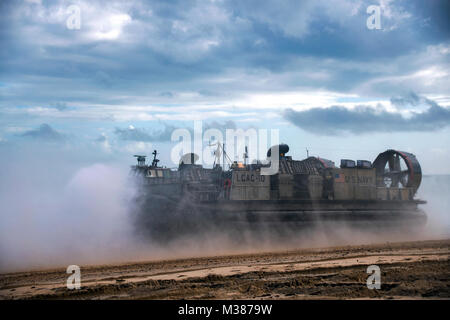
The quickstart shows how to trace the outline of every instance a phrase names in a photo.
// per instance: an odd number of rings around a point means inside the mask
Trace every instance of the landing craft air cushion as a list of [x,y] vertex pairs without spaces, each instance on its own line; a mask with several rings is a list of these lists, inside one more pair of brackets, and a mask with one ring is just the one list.
[[138,164],[132,167],[132,171],[139,179],[140,226],[148,229],[156,237],[184,233],[188,230],[195,232],[204,227],[230,225],[236,226],[240,222],[269,225],[288,222],[297,225],[331,222],[338,222],[362,226],[370,226],[379,225],[385,228],[423,225],[426,221],[426,215],[418,206],[427,202],[415,198],[422,176],[420,164],[413,154],[395,150],[388,150],[382,153],[373,161],[342,159],[339,169],[332,161],[318,157],[309,157],[303,160],[294,160],[288,155],[289,148],[285,143],[269,149],[267,155],[270,160],[272,150],[278,150],[278,171],[271,175],[262,175],[262,170],[272,164],[231,162],[228,171],[218,164],[209,169],[195,163],[199,157],[192,153],[183,156],[177,169],[171,169],[159,166],[155,150],[152,164],[146,165],[144,156],[137,156]]

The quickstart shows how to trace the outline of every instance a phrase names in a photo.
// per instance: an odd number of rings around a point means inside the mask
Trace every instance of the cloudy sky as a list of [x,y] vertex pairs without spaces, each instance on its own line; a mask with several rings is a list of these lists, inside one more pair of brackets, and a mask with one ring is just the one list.
[[[202,120],[204,127],[255,128],[280,129],[280,140],[289,144],[294,158],[305,158],[307,147],[310,153],[337,161],[342,158],[372,160],[387,147],[411,152],[417,155],[426,174],[450,174],[450,149],[450,6],[448,1],[339,0],[291,1],[222,0],[136,1],[18,0],[0,2],[0,157],[4,158],[18,150],[31,150],[35,152],[67,152],[67,161],[118,161],[125,164],[133,163],[132,155],[138,153],[150,154],[154,147],[163,152],[162,161],[170,167],[171,132],[176,128],[193,128],[193,120]],[[369,29],[367,9],[372,4],[380,7],[380,29]]]

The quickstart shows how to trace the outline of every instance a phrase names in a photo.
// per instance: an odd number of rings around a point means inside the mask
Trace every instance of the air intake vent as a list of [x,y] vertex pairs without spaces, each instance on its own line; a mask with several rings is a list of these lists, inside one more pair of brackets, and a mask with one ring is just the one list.
[[345,159],[341,159],[341,162],[340,167],[343,168],[355,168],[356,166],[355,161],[353,160]]

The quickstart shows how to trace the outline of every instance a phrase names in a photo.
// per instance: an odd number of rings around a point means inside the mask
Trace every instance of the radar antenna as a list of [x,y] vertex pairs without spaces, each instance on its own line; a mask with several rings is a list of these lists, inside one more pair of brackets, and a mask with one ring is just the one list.
[[247,159],[249,158],[248,153],[248,149],[246,145],[245,147],[245,151],[243,155],[244,159],[244,165],[247,165]]
[[155,167],[157,167],[158,163],[160,160],[156,158],[157,154],[158,154],[157,151],[158,150],[154,150],[152,154],[154,156],[152,161],[152,165],[150,166]]
[[214,152],[215,157],[216,155],[216,159],[219,159],[219,165],[220,163],[220,152],[222,155],[222,162],[223,170],[225,170],[226,160],[227,160],[230,166],[232,163],[232,161],[228,155],[225,150],[225,144],[219,141],[215,143],[209,143],[208,147],[209,146],[213,146],[217,145],[217,149]]
[[146,156],[144,155],[135,155],[133,156],[137,158],[138,166],[145,166]]

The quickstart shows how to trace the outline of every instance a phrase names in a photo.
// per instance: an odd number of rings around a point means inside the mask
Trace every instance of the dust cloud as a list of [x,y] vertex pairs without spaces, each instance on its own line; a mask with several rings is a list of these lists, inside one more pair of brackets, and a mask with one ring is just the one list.
[[450,175],[426,175],[422,177],[422,182],[416,197],[427,201],[427,204],[423,205],[423,208],[427,214],[428,218],[424,233],[431,239],[439,239],[450,238]]
[[[6,156],[1,159],[0,200],[1,207],[0,222],[0,272],[8,272],[75,265],[118,263],[147,260],[256,252],[327,246],[448,237],[450,228],[449,207],[450,176],[436,176],[424,177],[419,197],[430,201],[424,208],[428,212],[429,221],[424,231],[415,234],[407,233],[376,232],[356,231],[345,225],[336,225],[331,228],[318,228],[311,230],[300,230],[294,226],[271,224],[255,229],[251,223],[244,223],[239,227],[225,228],[214,220],[204,219],[201,214],[187,210],[184,203],[179,203],[180,209],[174,220],[176,227],[163,226],[159,219],[169,214],[164,208],[148,211],[142,210],[135,182],[129,175],[129,166],[100,161],[76,161],[69,155],[33,150],[32,155]],[[158,237],[144,235],[141,231],[147,227],[145,223],[151,223],[153,230],[160,233]],[[146,214],[153,219],[142,221],[141,214]]]
[[122,259],[131,258],[132,241],[130,234],[128,215],[128,203],[133,196],[133,192],[123,168],[99,163],[77,168],[66,168],[56,164],[50,171],[31,162],[26,164],[20,163],[2,167],[8,171],[2,173],[0,200],[1,205],[0,228],[0,271],[12,271],[75,264],[100,263]]
[[164,246],[166,253],[171,253],[173,257],[187,257],[211,255],[251,253],[280,250],[292,250],[300,248],[316,248],[320,247],[408,241],[439,239],[450,238],[450,208],[447,196],[450,188],[450,176],[424,176],[418,197],[429,202],[419,207],[427,213],[427,222],[423,225],[410,225],[406,222],[401,221],[396,223],[389,221],[381,223],[359,223],[318,221],[313,224],[302,225],[302,223],[273,221],[264,223],[254,223],[246,221],[227,224],[217,216],[209,215],[194,208],[196,203],[185,198],[175,205],[168,205],[163,201],[159,204],[159,198],[147,195],[141,195],[144,200],[137,198],[138,207],[134,210],[135,220],[139,222],[135,231],[145,242],[145,232],[148,241]]

